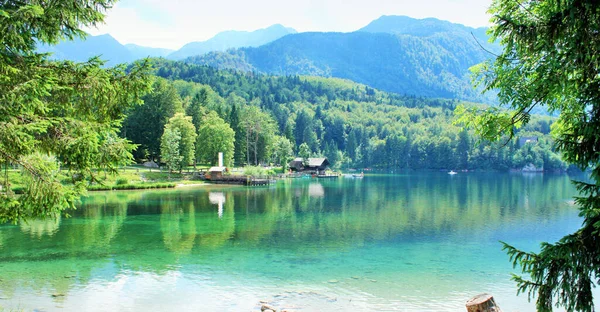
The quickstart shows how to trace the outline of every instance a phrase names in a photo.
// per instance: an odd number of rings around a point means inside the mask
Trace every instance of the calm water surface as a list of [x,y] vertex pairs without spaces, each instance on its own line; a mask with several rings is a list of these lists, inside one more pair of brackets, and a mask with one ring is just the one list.
[[412,173],[403,175],[368,175],[363,179],[341,178],[337,180],[292,179],[265,188],[207,187],[161,191],[92,193],[69,218],[0,227],[0,307],[8,310],[131,311],[260,311],[260,300],[269,301],[274,307],[308,311],[464,311],[464,302],[480,292],[492,293],[504,311],[535,311],[525,296],[516,297],[516,288],[509,276],[513,270],[498,241],[505,241],[524,249],[535,250],[541,241],[554,241],[578,228],[581,222],[570,198],[576,193],[567,175],[477,174]]

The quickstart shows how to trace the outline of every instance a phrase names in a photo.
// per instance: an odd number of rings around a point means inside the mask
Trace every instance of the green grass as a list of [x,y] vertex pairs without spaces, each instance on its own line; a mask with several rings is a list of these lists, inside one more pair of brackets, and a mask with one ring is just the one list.
[[[88,185],[88,190],[92,191],[109,190],[129,190],[159,188],[172,188],[180,184],[196,184],[200,181],[194,180],[193,167],[186,167],[181,173],[175,172],[169,173],[156,168],[149,168],[138,165],[133,165],[119,169],[118,174],[106,174],[103,172],[95,172],[95,177],[96,181]],[[16,169],[7,170],[11,184],[11,188],[15,193],[20,194],[25,190],[25,184],[20,170]],[[245,167],[242,172],[237,172],[234,174],[248,174],[258,176],[273,175],[276,173],[281,172],[281,168],[276,168],[272,170],[266,170],[260,167]],[[72,183],[72,178],[71,173],[67,170],[62,170],[59,174],[58,179],[64,184],[68,184]],[[201,165],[196,168],[199,170],[205,170],[210,167],[205,165]]]
[[132,184],[128,184],[106,185],[93,185],[88,187],[88,190],[93,191],[119,190],[134,190],[145,189],[168,188],[172,188],[176,186],[176,183],[153,183],[143,182],[145,183]]
[[[110,190],[129,190],[159,188],[172,188],[179,184],[195,184],[199,182],[191,180],[193,174],[187,173],[188,167],[184,172],[186,174],[162,172],[155,168],[152,169],[137,165],[120,168],[117,174],[107,174],[100,172],[95,173],[97,182],[90,183],[87,189],[91,191]],[[22,194],[26,186],[20,170],[16,169],[12,169],[7,172],[11,185],[11,189],[17,194]],[[67,170],[62,170],[58,176],[59,181],[64,184],[68,184],[72,183],[71,173]],[[4,179],[4,172],[3,170],[0,184]],[[188,171],[193,172],[193,168],[190,167]]]
[[184,177],[184,175],[179,173],[175,173],[161,172],[145,172],[144,174],[143,172],[143,177],[148,181],[157,182],[161,182],[178,180],[182,180]]

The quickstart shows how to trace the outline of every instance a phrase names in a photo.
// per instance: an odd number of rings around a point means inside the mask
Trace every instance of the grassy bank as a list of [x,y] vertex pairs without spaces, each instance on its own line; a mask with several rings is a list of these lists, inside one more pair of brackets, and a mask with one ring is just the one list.
[[[172,188],[178,185],[185,184],[198,184],[199,180],[193,180],[193,170],[187,169],[182,173],[170,173],[154,168],[148,168],[141,166],[129,166],[120,169],[117,174],[106,174],[102,172],[97,172],[96,179],[97,181],[89,183],[88,188],[91,191],[114,190],[131,190],[161,188]],[[11,189],[16,193],[22,193],[25,187],[25,183],[20,170],[16,169],[10,169],[7,173],[11,182]],[[63,170],[58,175],[58,179],[64,184],[68,184],[72,183],[72,178],[68,170]]]

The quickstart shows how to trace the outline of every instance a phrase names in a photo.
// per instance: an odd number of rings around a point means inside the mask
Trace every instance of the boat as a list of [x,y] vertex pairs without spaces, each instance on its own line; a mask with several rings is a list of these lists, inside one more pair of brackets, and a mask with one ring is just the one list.
[[447,173],[451,175],[455,175],[458,173],[452,170]]
[[353,177],[356,178],[363,178],[364,176],[364,172],[359,173],[361,174],[353,174]]

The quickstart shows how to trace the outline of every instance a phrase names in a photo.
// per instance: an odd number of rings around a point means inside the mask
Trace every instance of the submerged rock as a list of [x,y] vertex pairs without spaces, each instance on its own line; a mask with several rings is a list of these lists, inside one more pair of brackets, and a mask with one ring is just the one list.
[[276,312],[277,310],[273,307],[267,304],[262,304],[261,309],[262,312]]

